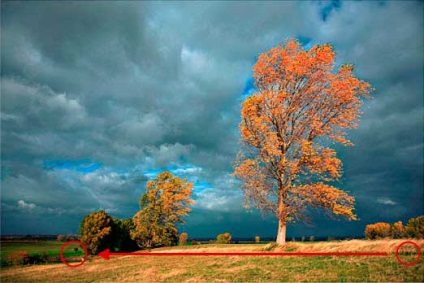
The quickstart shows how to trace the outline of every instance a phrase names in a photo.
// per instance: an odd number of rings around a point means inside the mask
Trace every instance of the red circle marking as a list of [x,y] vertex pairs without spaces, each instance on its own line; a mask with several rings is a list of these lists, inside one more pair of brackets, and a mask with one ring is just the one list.
[[[71,267],[75,268],[80,266],[84,264],[88,256],[88,252],[86,246],[81,242],[77,240],[72,240],[63,244],[60,251],[60,258],[63,263],[69,267]],[[83,249],[85,254],[83,259],[80,263],[76,264],[73,265],[67,262],[65,258],[63,253],[65,248],[72,243],[76,243],[80,245]]]
[[[405,266],[413,266],[418,263],[421,257],[421,250],[419,246],[415,243],[411,241],[404,241],[406,242],[402,242],[397,248],[396,253],[396,257],[399,263]],[[406,244],[410,244],[414,246],[417,251],[417,259],[410,263],[402,261],[399,256],[399,252],[402,246]]]

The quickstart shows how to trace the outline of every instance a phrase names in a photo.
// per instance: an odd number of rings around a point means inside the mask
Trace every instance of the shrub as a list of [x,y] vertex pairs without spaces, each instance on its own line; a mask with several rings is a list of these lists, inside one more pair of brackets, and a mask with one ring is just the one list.
[[406,232],[408,236],[414,238],[423,239],[424,237],[424,216],[422,216],[415,218],[411,218],[408,222],[405,228]]
[[314,236],[310,236],[309,241],[311,242],[315,241],[315,237]]
[[260,241],[260,237],[259,236],[255,236],[255,243],[259,243]]
[[28,252],[24,251],[16,251],[18,252],[14,252],[9,255],[6,260],[9,264],[14,265],[25,265],[30,263],[30,257]]
[[113,222],[112,217],[108,215],[105,211],[101,210],[102,211],[95,212],[85,216],[80,225],[81,242],[85,244],[89,253],[96,254],[104,249],[112,247],[112,230]]
[[46,252],[42,252],[41,255],[41,262],[43,263],[47,263],[52,261],[51,259]]
[[404,227],[402,222],[400,221],[398,221],[393,224],[391,228],[391,234],[392,238],[397,239],[399,239],[405,237],[406,233],[405,227]]
[[43,263],[42,258],[42,257],[41,253],[33,253],[35,254],[30,254],[29,256],[28,263],[31,264],[38,264]]
[[382,222],[378,222],[380,223],[371,224],[367,225],[365,230],[365,234],[368,239],[375,239],[386,238],[391,236],[391,225],[388,223]]
[[186,233],[181,233],[179,237],[179,244],[180,246],[184,246],[186,243],[188,238],[188,234]]
[[137,243],[131,237],[130,233],[134,226],[132,219],[126,219],[122,220],[117,218],[113,218],[112,231],[112,243],[114,251],[133,251],[138,249]]
[[227,232],[228,233],[219,234],[217,237],[217,238],[216,242],[222,244],[229,244],[231,241],[231,234]]

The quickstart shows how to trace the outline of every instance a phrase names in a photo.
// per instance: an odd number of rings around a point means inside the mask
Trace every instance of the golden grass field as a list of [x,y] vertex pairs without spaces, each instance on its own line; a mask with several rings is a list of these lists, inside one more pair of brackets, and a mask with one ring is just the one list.
[[[391,282],[424,282],[424,264],[423,257],[415,266],[407,267],[400,265],[395,256],[396,247],[405,240],[353,240],[339,242],[289,243],[284,247],[278,248],[273,251],[302,252],[387,252],[389,256],[381,257],[336,257],[332,256],[320,257],[284,257],[272,256],[268,257],[242,256],[210,256],[204,257],[172,256],[150,257],[134,256],[112,257],[107,261],[97,256],[90,258],[83,266],[76,268],[70,268],[62,264],[39,265],[19,267],[6,267],[1,270],[1,282],[257,282],[316,281],[359,282],[368,281]],[[224,245],[208,244],[206,245],[164,248],[156,249],[151,252],[261,252],[266,245],[261,244],[252,244]],[[417,255],[415,249],[405,246],[401,251],[400,258],[406,262],[414,261]],[[422,251],[424,247],[424,240],[411,240],[419,245]]]

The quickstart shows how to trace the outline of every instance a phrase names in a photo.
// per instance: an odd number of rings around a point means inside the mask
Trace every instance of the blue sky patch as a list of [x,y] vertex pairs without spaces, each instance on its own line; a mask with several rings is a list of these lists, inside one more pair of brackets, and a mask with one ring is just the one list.
[[323,6],[320,11],[320,15],[322,20],[325,22],[328,18],[334,9],[335,10],[339,10],[341,6],[341,1],[339,0],[334,0],[330,1],[320,1],[320,4],[323,5]]
[[254,81],[251,77],[246,80],[244,88],[242,94],[245,97],[252,95],[256,90],[256,89],[254,85]]
[[42,164],[43,169],[56,170],[73,170],[82,173],[87,174],[96,171],[102,167],[104,166],[102,164],[93,162],[89,160],[44,160]]

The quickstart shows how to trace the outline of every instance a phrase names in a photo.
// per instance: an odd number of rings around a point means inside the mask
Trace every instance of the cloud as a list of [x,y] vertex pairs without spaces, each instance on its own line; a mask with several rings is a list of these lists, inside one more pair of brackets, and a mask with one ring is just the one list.
[[32,203],[26,203],[25,201],[21,200],[18,201],[18,206],[21,208],[28,209],[26,208],[31,209],[35,208],[36,205]]
[[[59,93],[55,92],[47,86],[33,85],[13,79],[2,78],[1,82],[2,98],[2,114],[7,116],[6,121],[18,122],[11,125],[16,127],[20,127],[27,130],[30,128],[47,128],[53,130],[69,130],[77,126],[86,119],[86,112],[84,108],[77,99],[71,98],[64,93]],[[41,119],[48,116],[51,119]],[[6,126],[10,125],[8,122]],[[9,117],[15,117],[12,119]]]
[[393,200],[386,198],[378,198],[377,201],[377,203],[385,205],[389,205],[391,206],[396,205],[396,201],[395,203]]
[[[131,217],[138,208],[137,200],[144,191],[145,182],[162,170],[168,170],[195,183],[194,197],[197,201],[187,225],[189,234],[206,234],[232,228],[249,234],[244,222],[273,236],[276,225],[272,219],[262,219],[258,212],[246,213],[241,209],[242,195],[229,176],[239,144],[240,101],[254,91],[251,68],[259,54],[291,37],[298,37],[306,47],[325,42],[331,42],[338,53],[337,64],[348,62],[355,64],[355,73],[375,86],[374,98],[365,102],[359,128],[348,134],[357,146],[337,149],[344,163],[344,180],[338,185],[356,197],[359,222],[338,225],[339,233],[361,234],[365,222],[377,219],[382,221],[403,220],[423,213],[423,120],[423,2],[352,2],[332,3],[283,1],[279,2],[174,3],[170,2],[112,2],[68,3],[2,2],[1,80],[2,214],[2,230],[11,233],[76,232],[80,218],[86,213],[102,208],[119,217]],[[319,227],[333,227],[334,223],[317,217],[318,224],[313,234],[332,232]],[[32,214],[22,213],[24,207],[15,205],[21,200],[27,207],[33,203]],[[292,226],[288,232],[301,234],[309,230],[300,226]],[[382,214],[379,207],[387,204],[392,209]],[[59,223],[53,232],[52,222]]]

